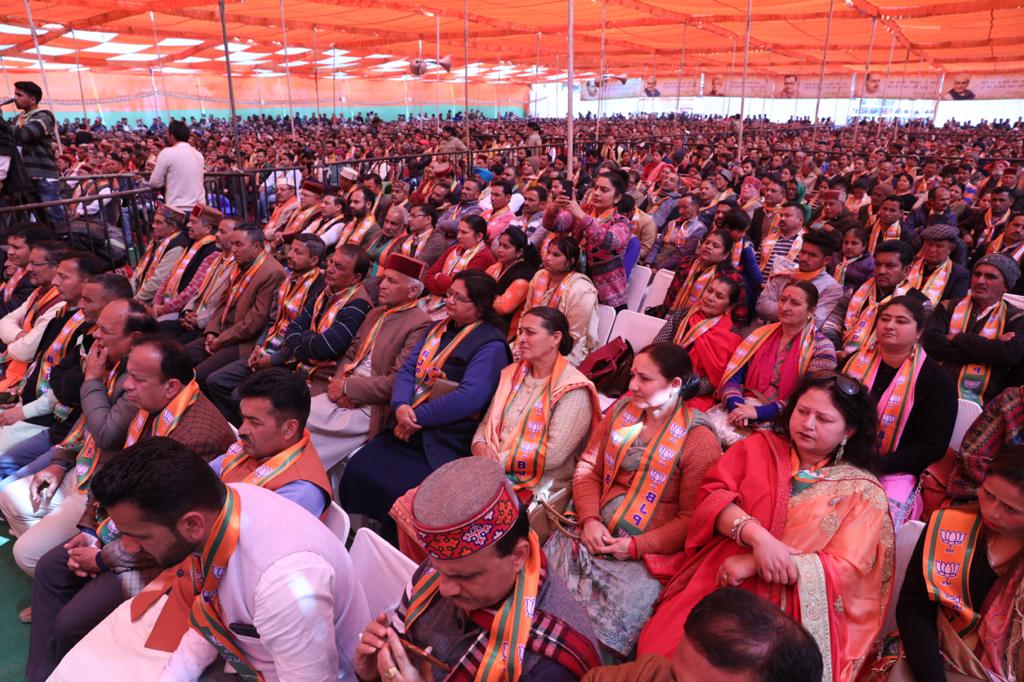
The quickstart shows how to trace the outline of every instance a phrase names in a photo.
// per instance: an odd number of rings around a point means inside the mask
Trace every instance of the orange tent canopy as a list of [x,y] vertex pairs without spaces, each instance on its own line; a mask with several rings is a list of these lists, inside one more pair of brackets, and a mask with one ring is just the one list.
[[[428,63],[426,80],[462,81],[465,75],[463,0],[424,0],[421,4],[384,0],[285,0],[283,27],[279,0],[226,0],[226,21],[232,71],[240,76],[276,75],[288,68],[293,75],[324,78],[408,79],[410,60],[452,54],[454,67],[449,75]],[[847,74],[876,70],[915,73],[1024,73],[1024,17],[1019,0],[982,0],[975,2],[915,0],[845,0],[834,4],[826,73]],[[218,6],[209,0],[29,0],[47,70],[86,68],[93,71],[177,74],[224,73],[225,59]],[[700,72],[739,75],[742,70],[746,12],[719,0],[575,0],[575,72],[582,79],[599,75],[604,22],[605,74],[670,77]],[[483,83],[532,83],[564,79],[567,56],[567,3],[523,0],[473,1],[468,16],[470,80]],[[753,3],[750,61],[751,74],[816,76],[820,68],[829,13],[827,0],[759,0]],[[37,70],[35,50],[22,0],[8,0],[0,25],[0,55],[7,70]]]

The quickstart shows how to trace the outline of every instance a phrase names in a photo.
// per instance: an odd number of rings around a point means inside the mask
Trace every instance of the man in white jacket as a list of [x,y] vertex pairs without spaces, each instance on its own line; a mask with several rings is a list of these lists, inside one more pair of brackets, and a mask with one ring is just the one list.
[[[92,492],[118,529],[127,552],[147,551],[164,567],[173,566],[192,555],[201,569],[202,582],[192,607],[193,624],[167,662],[160,679],[164,681],[196,680],[220,655],[234,671],[261,674],[265,680],[321,681],[350,678],[358,635],[369,616],[365,596],[354,575],[350,559],[340,540],[308,511],[272,491],[245,483],[224,484],[202,459],[177,442],[161,439],[161,446],[133,456],[116,458],[99,471],[92,483]],[[120,656],[125,672],[134,669],[130,653]]]

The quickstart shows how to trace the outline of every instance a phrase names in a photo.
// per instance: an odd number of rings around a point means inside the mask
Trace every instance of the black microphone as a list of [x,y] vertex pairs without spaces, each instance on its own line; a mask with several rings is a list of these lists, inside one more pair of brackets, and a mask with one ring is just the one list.
[[15,102],[15,98],[13,97],[9,97],[2,100],[0,100],[0,106],[4,106]]

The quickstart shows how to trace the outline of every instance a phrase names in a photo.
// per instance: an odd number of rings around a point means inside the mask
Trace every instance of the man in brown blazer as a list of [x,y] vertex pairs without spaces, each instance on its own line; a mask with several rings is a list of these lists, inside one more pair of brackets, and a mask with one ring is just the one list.
[[235,263],[230,273],[228,288],[224,299],[216,309],[206,328],[203,336],[189,343],[186,348],[196,370],[196,378],[203,386],[210,374],[236,360],[247,358],[268,320],[275,294],[285,277],[284,269],[265,249],[263,231],[254,225],[240,224],[231,234],[230,247]]
[[[357,448],[382,430],[389,413],[392,388],[397,373],[414,347],[423,337],[431,323],[430,317],[415,304],[423,289],[422,276],[426,265],[421,261],[398,254],[390,254],[380,276],[379,306],[370,310],[351,345],[342,359],[326,393],[313,397],[307,428],[325,467],[331,474],[331,468],[342,462]],[[340,472],[333,472],[332,478],[340,478]]]

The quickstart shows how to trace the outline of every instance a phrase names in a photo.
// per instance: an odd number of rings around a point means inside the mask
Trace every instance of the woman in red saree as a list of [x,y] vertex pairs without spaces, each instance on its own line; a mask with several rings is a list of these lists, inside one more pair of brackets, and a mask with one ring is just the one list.
[[869,468],[877,452],[875,404],[862,385],[848,377],[832,375],[803,382],[778,421],[779,431],[759,431],[734,446],[706,473],[688,529],[686,545],[679,568],[666,588],[653,615],[640,635],[638,653],[670,656],[678,644],[688,613],[702,597],[723,585],[739,585],[776,604],[803,625],[819,643],[825,664],[825,681],[844,682],[853,679],[880,628],[891,593],[894,564],[894,535],[886,495]]
[[701,380],[695,396],[686,401],[689,407],[706,411],[717,402],[713,396],[721,382],[727,363],[742,339],[733,329],[732,313],[741,296],[741,285],[736,280],[719,275],[705,287],[697,304],[676,316],[670,316],[667,323],[655,338],[655,342],[670,341],[686,349],[693,364],[693,375]]

